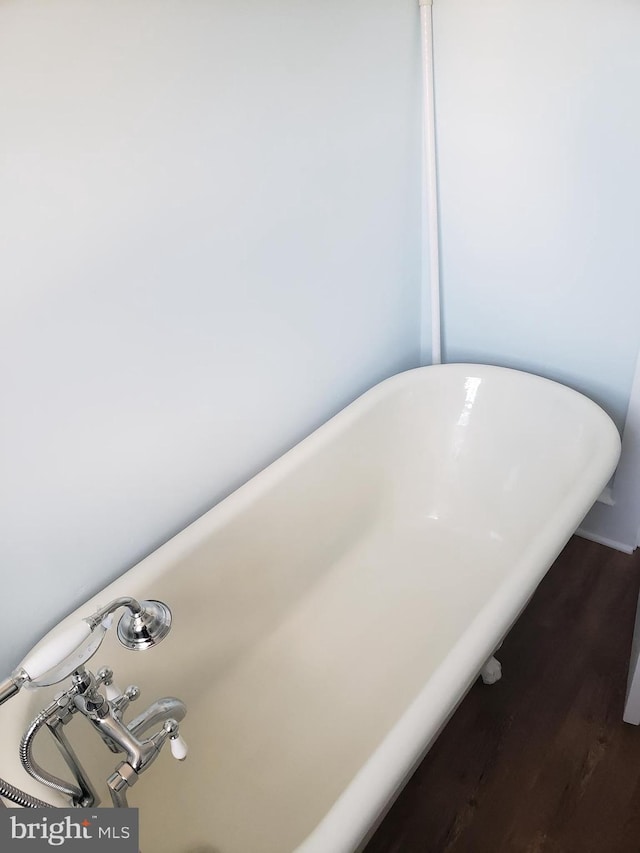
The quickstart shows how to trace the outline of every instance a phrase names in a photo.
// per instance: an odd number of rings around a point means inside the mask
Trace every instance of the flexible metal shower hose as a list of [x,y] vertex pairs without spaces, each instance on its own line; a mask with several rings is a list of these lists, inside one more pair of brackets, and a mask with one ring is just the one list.
[[0,797],[3,797],[16,804],[25,808],[52,808],[51,804],[38,799],[15,787],[0,777]]
[[79,802],[83,795],[80,789],[49,773],[39,766],[33,757],[32,751],[34,738],[48,719],[49,715],[46,709],[34,719],[23,736],[20,745],[20,758],[22,765],[30,776],[45,785],[73,799],[74,802]]

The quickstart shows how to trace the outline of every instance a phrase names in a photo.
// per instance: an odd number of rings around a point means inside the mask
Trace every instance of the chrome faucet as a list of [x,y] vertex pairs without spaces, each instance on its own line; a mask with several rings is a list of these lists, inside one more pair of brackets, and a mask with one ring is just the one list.
[[[73,674],[73,682],[76,689],[72,700],[75,706],[89,721],[98,732],[111,751],[125,753],[127,761],[138,774],[142,773],[155,759],[167,738],[174,740],[179,737],[177,721],[169,716],[170,712],[179,719],[183,719],[186,713],[186,708],[180,700],[171,698],[160,700],[136,718],[134,731],[122,721],[123,713],[131,702],[139,697],[141,691],[135,686],[128,687],[125,693],[109,701],[98,689],[101,683],[105,683],[112,678],[112,672],[105,668],[100,671],[97,678],[83,667]],[[167,721],[173,721],[174,725],[170,731],[163,730],[145,740],[139,740],[137,734],[163,719]],[[163,716],[166,709],[168,716]]]
[[[101,686],[112,687],[113,672],[105,666],[95,675],[81,665],[72,675],[72,686],[43,711],[29,727],[22,740],[20,753],[23,766],[33,778],[71,797],[74,805],[89,807],[97,804],[98,797],[86,774],[61,729],[78,712],[87,719],[113,753],[124,753],[125,759],[107,781],[114,806],[126,807],[128,790],[157,757],[168,739],[175,759],[183,760],[187,753],[186,745],[180,735],[178,722],[186,716],[186,706],[178,698],[166,697],[153,703],[129,724],[123,723],[123,715],[129,704],[140,696],[140,689],[131,685],[121,695],[114,688],[110,699],[100,691]],[[76,780],[77,788],[47,773],[33,759],[32,746],[35,735],[45,723],[54,736],[61,751]],[[141,733],[163,722],[162,728],[148,738],[140,739]]]
[[[99,803],[97,794],[62,729],[79,713],[86,718],[112,752],[124,754],[125,758],[107,781],[114,806],[126,807],[128,790],[157,757],[167,740],[175,759],[184,760],[187,748],[179,732],[178,722],[186,715],[186,706],[178,699],[169,696],[155,701],[128,725],[122,719],[130,703],[139,697],[140,689],[131,685],[122,694],[113,687],[113,672],[105,666],[95,675],[85,668],[85,663],[95,654],[111,624],[111,616],[118,608],[126,607],[127,613],[120,619],[117,630],[118,639],[128,649],[143,650],[154,646],[166,636],[171,626],[171,612],[163,602],[152,600],[140,602],[130,597],[122,597],[113,601],[79,623],[72,624],[46,644],[37,646],[7,680],[0,681],[0,705],[12,697],[26,684],[45,686],[55,684],[71,676],[72,685],[39,713],[26,730],[20,745],[20,759],[25,770],[35,779],[69,798],[74,806],[91,807]],[[38,731],[47,726],[76,780],[74,785],[49,773],[39,766],[33,756],[33,743]],[[0,796],[27,808],[43,807],[50,805],[0,779]],[[149,738],[141,739],[143,732],[161,723],[163,727]],[[100,689],[104,684],[105,694]]]

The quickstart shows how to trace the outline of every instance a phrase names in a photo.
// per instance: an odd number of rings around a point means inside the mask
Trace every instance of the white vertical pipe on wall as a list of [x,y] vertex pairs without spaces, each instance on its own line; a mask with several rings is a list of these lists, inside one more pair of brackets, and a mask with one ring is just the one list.
[[442,360],[441,339],[439,233],[435,124],[435,108],[434,85],[432,0],[419,0],[421,25],[423,82],[423,167],[422,171],[423,189],[423,245],[422,278],[423,310],[421,353],[423,363],[428,363],[428,351],[426,322],[427,310],[430,307],[431,325],[431,364],[440,364]]

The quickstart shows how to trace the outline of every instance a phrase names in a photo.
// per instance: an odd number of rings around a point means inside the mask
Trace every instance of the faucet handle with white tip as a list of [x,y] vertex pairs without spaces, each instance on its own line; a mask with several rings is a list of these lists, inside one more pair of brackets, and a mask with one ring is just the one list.
[[174,719],[169,719],[163,725],[164,731],[168,734],[170,742],[170,748],[172,756],[177,760],[182,761],[187,757],[188,747],[185,741],[179,733],[179,728],[178,724]]
[[122,694],[122,690],[113,682],[113,670],[108,667],[102,667],[96,674],[96,681],[98,685],[105,685],[105,694],[108,701],[112,701],[119,698]]
[[109,702],[113,703],[115,709],[121,714],[126,710],[130,703],[138,699],[141,692],[139,687],[135,685],[130,685],[123,691],[113,682],[113,671],[108,667],[102,667],[96,674],[96,681],[98,685],[104,685],[106,698]]

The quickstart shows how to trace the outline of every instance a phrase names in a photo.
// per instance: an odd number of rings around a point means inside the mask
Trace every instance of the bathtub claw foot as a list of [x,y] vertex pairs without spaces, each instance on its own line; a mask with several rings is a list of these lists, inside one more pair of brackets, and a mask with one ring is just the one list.
[[495,683],[501,679],[502,675],[502,668],[500,663],[496,658],[492,656],[487,661],[482,668],[480,673],[482,680],[485,685],[490,685]]

